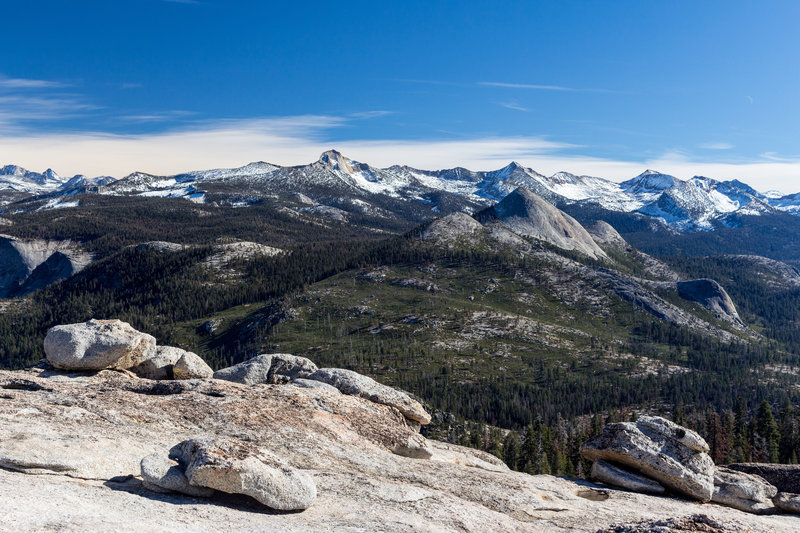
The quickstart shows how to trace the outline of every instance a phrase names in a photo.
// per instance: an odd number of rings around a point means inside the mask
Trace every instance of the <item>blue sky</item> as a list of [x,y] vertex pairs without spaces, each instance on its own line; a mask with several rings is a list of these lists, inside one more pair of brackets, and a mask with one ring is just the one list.
[[39,171],[49,166],[64,174],[78,173],[123,175],[134,170],[164,173],[266,160],[282,164],[300,164],[315,159],[324,148],[337,147],[353,158],[379,165],[407,163],[432,169],[462,165],[477,169],[497,168],[514,159],[547,174],[563,170],[622,180],[652,166],[686,179],[696,174],[742,179],[761,189],[800,190],[800,75],[799,2],[676,1],[672,2],[475,2],[255,2],[211,0],[29,1],[3,5],[3,46],[0,55],[0,164],[17,163]]

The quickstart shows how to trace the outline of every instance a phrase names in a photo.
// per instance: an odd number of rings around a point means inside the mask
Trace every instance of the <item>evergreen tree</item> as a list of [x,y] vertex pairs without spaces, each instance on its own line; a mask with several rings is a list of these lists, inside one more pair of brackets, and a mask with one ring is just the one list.
[[761,439],[759,443],[761,448],[760,453],[760,458],[768,462],[773,463],[779,462],[779,445],[781,436],[770,406],[766,399],[761,402],[758,411],[756,421],[756,430]]

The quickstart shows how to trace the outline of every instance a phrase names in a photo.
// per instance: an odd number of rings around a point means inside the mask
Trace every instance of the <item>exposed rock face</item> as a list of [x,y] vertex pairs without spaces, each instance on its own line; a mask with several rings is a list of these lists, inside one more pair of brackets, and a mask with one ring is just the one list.
[[197,497],[211,497],[214,493],[213,489],[191,485],[185,475],[185,469],[176,461],[168,458],[166,454],[154,453],[143,458],[140,465],[143,482],[146,488],[160,492],[176,492]]
[[317,366],[309,359],[289,354],[261,354],[239,364],[219,370],[213,374],[213,378],[251,385],[262,383],[286,383],[294,379],[308,377],[317,370]]
[[615,423],[607,425],[601,434],[581,445],[581,455],[592,461],[603,460],[629,467],[657,481],[666,488],[702,501],[711,500],[714,489],[714,464],[706,452],[708,447],[704,440],[694,432],[659,417],[642,417],[636,422]]
[[772,499],[777,493],[777,489],[759,476],[740,472],[722,467],[715,469],[714,478],[714,493],[711,501],[725,505],[744,511],[758,514],[774,509]]
[[388,405],[399,410],[405,417],[423,424],[428,424],[431,420],[430,416],[424,409],[421,404],[403,392],[381,384],[368,377],[346,369],[324,368],[312,374],[309,379],[320,381],[332,385],[345,394],[358,396],[380,404]]
[[698,279],[700,280],[685,281],[676,283],[679,295],[685,299],[696,301],[708,309],[719,318],[741,324],[741,320],[733,302],[727,293],[718,282],[710,279]]
[[170,453],[178,462],[186,465],[186,477],[191,485],[210,488],[232,494],[244,494],[271,508],[283,511],[308,509],[316,498],[316,485],[308,475],[290,467],[271,454],[246,443],[229,440],[191,439],[176,445]]
[[209,379],[213,377],[213,371],[209,365],[201,358],[193,352],[184,352],[176,362],[173,368],[173,375],[174,379],[182,380],[193,379]]
[[602,460],[598,460],[593,463],[591,471],[591,479],[636,492],[648,494],[663,494],[665,491],[664,487],[654,480],[619,467],[606,462]]
[[784,492],[779,492],[773,499],[774,505],[783,511],[794,514],[800,514],[800,494],[795,494]]
[[521,235],[541,240],[566,250],[575,250],[595,259],[607,259],[605,252],[601,249],[586,230],[573,218],[529,190],[519,187],[492,208],[476,216],[480,222],[488,222],[494,217],[515,232]]
[[25,240],[0,234],[0,298],[15,296],[23,296],[33,291],[46,286],[60,279],[64,279],[82,270],[91,262],[92,256],[70,241]]
[[186,246],[182,244],[164,241],[148,241],[135,246],[137,250],[151,250],[159,252],[177,252],[183,250]]
[[465,213],[457,212],[435,220],[430,223],[422,232],[422,238],[426,240],[432,240],[439,243],[448,244],[452,244],[460,242],[467,243],[474,241],[477,235],[480,234],[483,228],[479,222]]
[[[702,506],[677,499],[612,490],[586,482],[509,471],[498,459],[476,450],[430,440],[431,460],[414,460],[388,452],[416,434],[395,409],[354,396],[287,385],[248,386],[217,380],[187,382],[149,381],[106,370],[93,375],[32,370],[15,372],[0,371],[0,453],[4,465],[16,465],[14,469],[0,468],[0,500],[2,504],[2,529],[26,533],[59,530],[95,533],[132,530],[177,533],[208,531],[304,533],[310,531],[380,531],[390,533],[459,531],[466,533],[592,533],[620,523],[697,523],[691,517],[699,512],[734,531],[783,532],[796,530],[797,516],[756,516],[715,505]],[[175,493],[153,494],[139,479],[142,459],[155,453],[164,458],[171,447],[187,439],[206,438],[242,440],[281,459],[287,465],[308,475],[317,486],[317,497],[312,506],[300,513],[267,513],[249,499],[217,493],[205,501]]]
[[592,225],[586,228],[586,229],[593,239],[599,244],[622,249],[629,247],[629,244],[625,240],[611,225],[604,221],[599,220]]
[[137,365],[153,356],[156,345],[155,338],[150,335],[137,331],[128,324],[119,320],[93,320],[83,323],[55,326],[48,331],[44,341],[44,349],[48,362],[56,368],[71,370],[127,369]]
[[727,465],[727,468],[741,472],[757,475],[776,487],[778,491],[789,493],[800,494],[800,465],[767,464],[765,463],[739,463]]

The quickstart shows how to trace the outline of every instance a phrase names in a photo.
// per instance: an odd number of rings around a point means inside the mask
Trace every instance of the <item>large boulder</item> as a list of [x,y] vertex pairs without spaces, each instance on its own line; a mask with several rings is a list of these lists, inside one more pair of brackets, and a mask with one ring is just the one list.
[[248,385],[253,385],[263,383],[267,383],[272,360],[272,355],[268,354],[261,354],[239,364],[216,371],[213,375],[213,379],[218,379],[240,383]]
[[777,495],[777,489],[762,478],[756,475],[744,473],[722,467],[715,469],[714,478],[714,492],[711,501],[725,505],[747,512],[759,514],[772,510],[774,506],[771,499]]
[[178,380],[197,379],[209,379],[213,377],[213,371],[209,365],[201,358],[196,354],[192,352],[184,352],[176,362],[173,367],[173,377]]
[[272,454],[246,443],[227,439],[192,439],[183,442],[172,448],[169,455],[185,467],[185,475],[191,485],[210,488],[232,494],[244,494],[273,509],[287,511],[308,509],[316,499],[316,485],[310,476],[285,464]]
[[297,378],[305,378],[317,371],[317,366],[309,359],[289,354],[279,354],[262,354],[236,365],[219,370],[213,374],[213,378],[251,385],[265,383],[272,384],[289,382]]
[[784,492],[780,492],[773,498],[773,502],[776,507],[785,512],[795,514],[800,514],[800,494],[796,494]]
[[268,376],[268,382],[281,384],[290,382],[296,379],[300,379],[307,378],[318,370],[318,366],[308,359],[303,357],[280,353],[273,354]]
[[714,463],[707,453],[708,445],[697,433],[659,417],[642,417],[636,422],[613,423],[606,426],[601,434],[589,440],[581,446],[581,455],[592,461],[602,460],[627,467],[657,481],[666,488],[701,501],[708,501],[712,498],[714,490]]
[[776,487],[779,492],[796,494],[800,494],[800,465],[770,464],[772,463],[737,463],[728,465],[727,468],[741,472],[757,475]]
[[345,394],[357,396],[367,399],[376,403],[387,405],[395,408],[403,414],[408,419],[424,424],[429,424],[432,419],[419,402],[413,399],[406,393],[379,383],[368,377],[350,370],[333,368],[323,368],[313,373],[308,379],[320,381],[335,387]]
[[191,485],[186,477],[184,470],[178,462],[168,458],[165,454],[154,453],[143,458],[140,465],[142,479],[145,487],[158,492],[176,492],[197,497],[211,497],[214,493],[213,489]]
[[44,341],[44,348],[48,363],[59,369],[86,371],[106,369],[127,369],[138,365],[153,356],[157,342],[153,336],[137,331],[127,323],[117,320],[93,320],[82,323],[55,326],[48,331]]
[[593,463],[591,471],[591,478],[594,480],[635,492],[649,494],[662,494],[666,491],[663,486],[654,480],[606,462],[602,460],[598,460]]
[[129,369],[141,378],[156,380],[173,379],[173,368],[175,364],[186,351],[176,347],[162,346],[156,346],[152,356],[139,364]]

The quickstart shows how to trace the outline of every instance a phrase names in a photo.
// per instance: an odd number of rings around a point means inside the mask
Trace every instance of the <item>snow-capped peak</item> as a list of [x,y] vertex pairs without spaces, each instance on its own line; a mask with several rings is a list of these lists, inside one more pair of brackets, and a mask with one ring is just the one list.
[[632,179],[622,183],[621,187],[628,192],[635,193],[660,192],[675,187],[679,182],[678,178],[649,169]]

